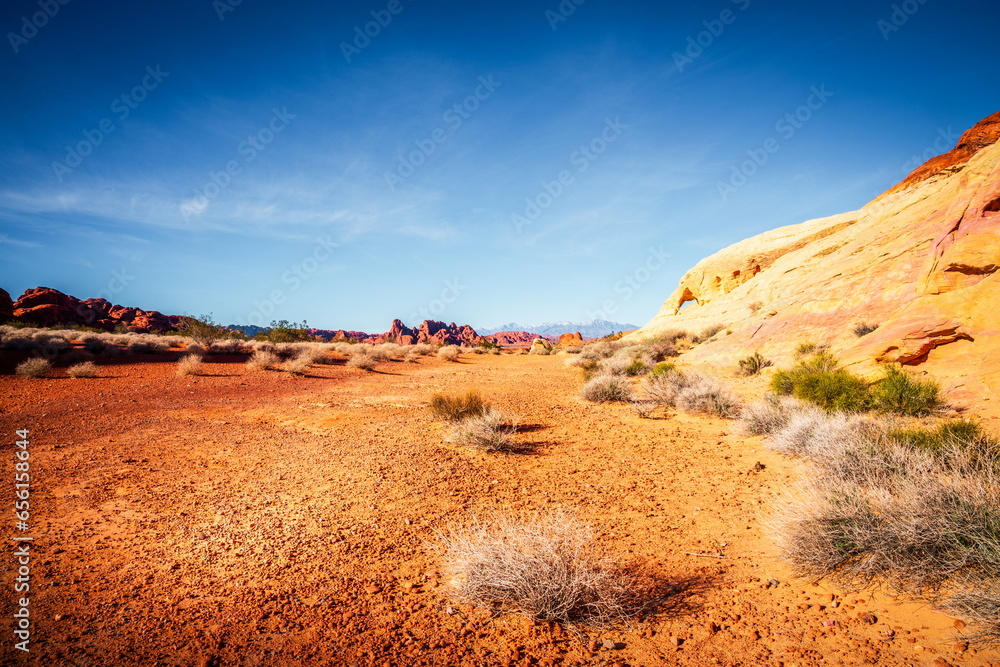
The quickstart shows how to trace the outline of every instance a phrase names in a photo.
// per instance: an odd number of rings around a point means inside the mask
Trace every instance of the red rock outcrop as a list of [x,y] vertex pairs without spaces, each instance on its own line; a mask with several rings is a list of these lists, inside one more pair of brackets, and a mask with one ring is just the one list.
[[937,157],[932,158],[916,169],[898,185],[888,191],[885,196],[908,188],[913,185],[930,178],[946,170],[966,163],[977,153],[984,148],[997,142],[1000,137],[1000,111],[977,123],[973,128],[962,135],[954,149]]
[[110,331],[121,325],[130,331],[142,333],[153,331],[169,331],[179,329],[181,322],[180,317],[164,315],[156,311],[146,311],[136,308],[114,305],[104,299],[93,299],[81,300],[51,288],[39,287],[26,291],[13,305],[13,317],[20,321],[40,326],[76,325],[104,329]]
[[557,345],[559,348],[572,347],[580,347],[584,345],[583,338],[579,332],[567,333],[563,334],[559,337]]
[[535,339],[539,337],[537,334],[521,331],[507,331],[500,332],[484,337],[497,345],[504,346],[530,346]]
[[[734,369],[738,360],[758,350],[780,365],[793,363],[796,346],[805,342],[825,344],[851,369],[874,378],[879,363],[894,362],[920,367],[938,378],[953,397],[969,402],[991,398],[1000,406],[1000,222],[1000,112],[965,133],[954,151],[930,160],[901,183],[860,210],[771,231],[735,244],[700,262],[683,277],[677,289],[651,321],[628,338],[645,339],[674,328],[697,333],[713,324],[733,331],[684,354],[689,361]],[[880,325],[872,332],[859,338],[852,330],[860,322]]]
[[0,324],[4,323],[13,319],[13,302],[8,292],[0,288]]

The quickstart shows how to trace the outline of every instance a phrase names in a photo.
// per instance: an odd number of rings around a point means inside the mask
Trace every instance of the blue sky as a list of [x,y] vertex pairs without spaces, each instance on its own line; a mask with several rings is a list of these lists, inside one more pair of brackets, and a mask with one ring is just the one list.
[[210,314],[226,324],[290,319],[319,327],[385,331],[396,316],[413,325],[425,317],[481,326],[599,318],[642,324],[652,317],[686,270],[713,251],[769,229],[860,207],[905,176],[915,160],[950,148],[964,129],[999,109],[1000,49],[996,48],[997,2],[929,1],[809,3],[744,0],[692,3],[585,0],[444,2],[429,0],[281,3],[252,0],[110,2],[5,1],[0,67],[0,285],[15,296],[38,285],[174,314]]

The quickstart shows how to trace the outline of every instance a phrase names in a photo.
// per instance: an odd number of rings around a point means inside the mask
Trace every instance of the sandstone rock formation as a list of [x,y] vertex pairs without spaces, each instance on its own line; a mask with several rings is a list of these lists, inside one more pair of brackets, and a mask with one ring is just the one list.
[[[940,379],[951,392],[971,401],[988,398],[1000,402],[1000,203],[1000,116],[997,112],[964,134],[955,150],[928,161],[897,186],[857,211],[777,229],[735,244],[698,263],[685,276],[657,315],[629,338],[646,338],[675,328],[696,332],[716,323],[734,331],[687,353],[687,360],[735,368],[737,360],[758,349],[779,364],[791,363],[796,347],[803,342],[824,343],[853,370],[874,377],[881,362],[896,362],[925,369]],[[879,325],[875,331],[859,338],[852,330],[859,321]]]
[[13,302],[8,292],[0,288],[0,324],[4,323],[13,319]]
[[503,346],[517,347],[524,346],[530,346],[535,339],[540,337],[538,335],[525,331],[502,331],[484,337],[498,345]]
[[48,287],[38,287],[26,291],[13,305],[13,317],[18,320],[38,326],[79,325],[111,331],[120,325],[131,331],[142,333],[153,331],[171,331],[179,328],[182,320],[175,316],[167,316],[155,311],[146,311],[136,308],[114,305],[104,299],[90,299],[82,300]]
[[578,331],[574,333],[566,333],[561,335],[558,340],[557,345],[559,348],[574,347],[581,347],[584,343],[582,336]]

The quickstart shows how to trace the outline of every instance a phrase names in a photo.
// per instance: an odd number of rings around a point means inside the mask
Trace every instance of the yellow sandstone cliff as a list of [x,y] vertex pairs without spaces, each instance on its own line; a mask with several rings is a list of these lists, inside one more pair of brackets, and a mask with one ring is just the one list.
[[[756,350],[780,364],[792,363],[796,347],[802,342],[826,343],[844,364],[860,374],[875,375],[878,363],[895,362],[926,370],[941,381],[952,397],[989,412],[1000,410],[1000,207],[1000,111],[968,130],[954,150],[927,162],[897,186],[858,211],[777,229],[735,244],[698,263],[685,276],[657,315],[630,337],[643,339],[671,329],[700,330],[717,323],[732,331],[690,351],[686,358],[693,363],[735,367],[739,359]],[[874,332],[860,338],[852,330],[859,321],[880,325]]]

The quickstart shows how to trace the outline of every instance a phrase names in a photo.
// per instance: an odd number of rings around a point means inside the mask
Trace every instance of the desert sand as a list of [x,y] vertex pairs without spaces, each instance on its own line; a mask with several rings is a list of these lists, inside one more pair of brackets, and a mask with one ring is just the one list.
[[[804,465],[765,449],[761,438],[741,436],[731,421],[668,412],[640,420],[627,405],[590,405],[577,398],[581,377],[558,356],[462,355],[458,364],[425,357],[418,363],[384,362],[372,373],[339,365],[311,367],[307,376],[248,371],[237,356],[210,358],[205,377],[177,377],[163,354],[100,367],[100,379],[0,377],[0,417],[9,449],[16,429],[30,429],[32,473],[32,651],[17,658],[33,665],[676,665],[1000,665],[1000,654],[965,644],[963,624],[918,601],[893,599],[872,591],[855,592],[793,578],[775,553],[766,529],[769,504],[804,475]],[[670,593],[658,610],[627,627],[577,632],[464,604],[453,599],[437,548],[441,531],[496,512],[530,514],[566,510],[593,528],[601,548],[614,558],[645,563]],[[494,404],[520,419],[519,441],[534,448],[529,454],[486,454],[451,445],[426,406],[434,391],[479,388]],[[730,380],[746,396],[763,392],[763,379]],[[5,664],[14,658],[9,634],[0,649]],[[13,568],[4,568],[3,589],[12,590]],[[7,483],[0,493],[9,508],[14,490]]]

